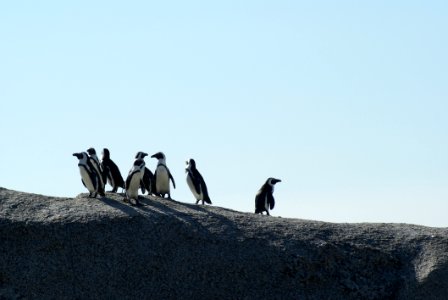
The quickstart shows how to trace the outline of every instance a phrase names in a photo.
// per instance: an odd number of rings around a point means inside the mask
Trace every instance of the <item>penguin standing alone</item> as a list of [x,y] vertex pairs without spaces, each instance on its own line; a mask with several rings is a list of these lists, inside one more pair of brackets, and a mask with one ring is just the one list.
[[91,163],[86,152],[82,152],[80,153],[74,153],[73,156],[78,157],[79,161],[78,165],[83,185],[88,189],[89,193],[89,198],[96,198],[98,191],[99,186],[98,183],[98,178],[97,174],[94,170],[94,166]]
[[140,186],[143,176],[145,167],[145,163],[142,159],[139,159],[135,160],[132,168],[129,173],[125,184],[126,194],[125,201],[128,200],[133,205],[137,205],[139,204],[138,199],[138,190]]
[[105,183],[106,179],[104,175],[105,175],[102,169],[98,158],[96,154],[96,152],[94,148],[90,148],[86,151],[89,155],[89,159],[94,168],[93,171],[97,172],[98,180],[98,194],[101,196],[105,196]]
[[255,214],[259,214],[258,213],[262,214],[265,211],[269,216],[269,210],[271,210],[274,208],[275,202],[273,195],[274,189],[274,185],[282,180],[273,178],[268,178],[267,180],[260,189],[257,193],[255,199]]
[[201,199],[203,206],[205,202],[212,205],[208,192],[206,184],[202,176],[197,169],[194,159],[190,159],[190,160],[186,162],[187,166],[186,170],[187,176],[186,178],[188,186],[196,199],[196,203],[197,205]]
[[108,149],[104,148],[102,152],[102,155],[101,166],[109,184],[114,188],[110,191],[116,193],[119,187],[123,189],[124,189],[124,180],[117,165],[110,159],[110,153]]
[[174,179],[167,166],[166,165],[166,158],[163,152],[158,152],[150,157],[158,159],[158,163],[154,174],[155,184],[155,193],[163,198],[167,193],[169,199],[171,199],[170,190],[170,185],[169,180],[171,180],[174,188],[176,188]]

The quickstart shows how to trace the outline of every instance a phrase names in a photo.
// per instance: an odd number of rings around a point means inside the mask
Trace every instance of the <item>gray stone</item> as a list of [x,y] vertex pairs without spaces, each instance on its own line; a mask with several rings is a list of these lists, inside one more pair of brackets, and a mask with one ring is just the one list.
[[124,196],[108,193],[104,199],[88,199],[84,193],[75,198],[58,198],[18,192],[0,188],[0,299],[419,299],[448,299],[448,229],[402,224],[338,224],[255,215],[213,206],[202,206],[166,200],[141,197],[142,207],[133,207],[121,201]]

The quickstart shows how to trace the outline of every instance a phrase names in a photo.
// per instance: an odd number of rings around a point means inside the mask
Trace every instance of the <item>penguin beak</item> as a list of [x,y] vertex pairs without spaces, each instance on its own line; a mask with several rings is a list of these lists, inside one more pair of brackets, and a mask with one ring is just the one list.
[[280,179],[277,179],[273,180],[274,185],[275,184],[279,182],[281,182],[281,180]]
[[141,154],[144,156],[142,157],[145,157],[149,155],[146,153]]
[[78,159],[82,158],[79,156],[81,156],[80,153],[74,153],[73,156],[77,157]]

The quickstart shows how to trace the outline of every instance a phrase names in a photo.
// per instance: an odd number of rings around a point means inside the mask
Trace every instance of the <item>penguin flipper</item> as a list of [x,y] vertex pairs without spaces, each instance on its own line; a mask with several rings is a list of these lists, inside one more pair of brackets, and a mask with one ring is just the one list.
[[81,179],[82,182],[84,186],[84,187],[88,188],[87,187],[83,179]]
[[168,170],[169,178],[169,180],[170,178],[173,184],[173,187],[176,188],[175,182],[173,177],[170,171],[167,169]]
[[152,181],[153,183],[154,174],[147,168],[145,168],[143,177],[142,181],[143,179],[142,183],[148,192],[148,194],[151,194],[153,190],[153,186]]
[[275,204],[275,200],[272,194],[270,192],[267,197],[269,198],[267,199],[271,210],[274,208]]
[[157,168],[154,173],[154,175],[153,179],[151,183],[152,184],[152,188],[151,193],[155,194],[155,195],[159,194],[157,192],[156,186],[158,185],[156,185],[157,181]]
[[140,187],[142,194],[145,194],[146,191],[145,187],[144,182],[142,179],[140,182]]
[[132,173],[130,173],[127,178],[125,184],[125,189],[127,189],[130,185],[130,184],[132,177]]

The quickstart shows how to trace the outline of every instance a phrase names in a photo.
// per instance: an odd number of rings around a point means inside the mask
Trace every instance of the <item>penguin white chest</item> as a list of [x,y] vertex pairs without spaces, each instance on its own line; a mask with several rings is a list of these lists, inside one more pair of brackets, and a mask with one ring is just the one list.
[[166,168],[162,166],[161,166],[157,168],[156,188],[157,192],[162,193],[167,193],[170,191],[169,180],[169,176],[168,172]]
[[203,199],[203,195],[202,190],[200,194],[198,194],[196,190],[194,185],[193,180],[190,175],[190,174],[187,173],[187,178],[186,176],[187,183],[192,193],[197,200],[201,200]]
[[96,191],[96,188],[94,183],[93,183],[89,173],[87,171],[85,167],[83,166],[79,166],[80,174],[83,181],[86,186],[86,187],[91,193]]
[[127,192],[128,197],[131,198],[137,199],[138,197],[138,188],[140,187],[140,183],[143,176],[143,172],[138,172],[132,176],[129,186],[126,192]]

